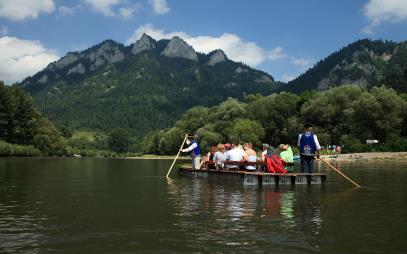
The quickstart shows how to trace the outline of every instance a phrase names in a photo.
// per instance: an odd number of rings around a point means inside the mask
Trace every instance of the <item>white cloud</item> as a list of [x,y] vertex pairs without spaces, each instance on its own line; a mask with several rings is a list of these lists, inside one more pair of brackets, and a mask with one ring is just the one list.
[[294,80],[296,77],[295,75],[285,74],[283,74],[283,76],[282,81],[287,82]]
[[275,48],[268,53],[267,58],[270,60],[276,60],[288,57],[288,55],[284,53],[283,52],[283,48],[281,47],[277,47]]
[[158,14],[164,14],[170,11],[170,9],[167,4],[166,0],[148,0],[148,2],[152,7],[155,13]]
[[118,4],[122,1],[120,0],[85,0],[85,2],[91,6],[94,10],[101,13],[105,16],[114,16],[116,15],[114,11],[112,10],[113,6]]
[[72,7],[66,6],[60,6],[58,9],[58,11],[59,15],[64,16],[72,16],[76,13],[75,12],[82,9],[82,5],[77,5]]
[[121,18],[126,19],[128,19],[132,17],[139,11],[143,8],[142,4],[138,3],[137,4],[130,6],[123,7],[119,9],[118,14]]
[[383,23],[390,22],[396,22],[407,21],[407,0],[369,0],[369,2],[363,7],[363,11],[365,15],[369,21],[368,25],[362,29],[362,33],[369,34],[373,34],[375,28]]
[[3,36],[5,37],[0,37],[0,79],[1,79],[8,83],[20,81],[26,77],[32,75],[46,67],[50,62],[55,61],[59,58],[55,51],[43,47],[39,41],[24,40],[13,37]]
[[27,18],[32,18],[34,19],[38,17],[39,13],[43,12],[46,13],[52,13],[55,9],[55,5],[53,0],[0,0],[0,17],[2,17],[13,20],[23,20]]
[[198,36],[194,37],[182,32],[174,32],[166,33],[162,30],[154,27],[150,24],[146,24],[139,27],[127,41],[127,43],[132,43],[139,39],[143,33],[145,33],[158,40],[163,39],[170,39],[175,36],[177,36],[185,40],[189,45],[193,46],[196,51],[206,53],[210,52],[217,49],[222,49],[230,59],[248,64],[253,66],[257,65],[266,60],[266,51],[258,46],[253,42],[249,42],[242,39],[236,35],[228,33],[224,33],[218,37],[208,36]]
[[0,26],[0,36],[5,35],[9,34],[8,33],[8,27],[4,25]]
[[312,66],[315,62],[315,60],[313,59],[311,59],[291,57],[291,59],[292,63],[303,68],[304,69],[306,69]]
[[127,0],[83,0],[89,5],[90,5],[93,10],[100,13],[105,16],[110,17],[119,17],[124,19],[128,19],[134,16],[135,13],[142,9],[143,5],[140,3],[136,3],[132,5],[129,5]]

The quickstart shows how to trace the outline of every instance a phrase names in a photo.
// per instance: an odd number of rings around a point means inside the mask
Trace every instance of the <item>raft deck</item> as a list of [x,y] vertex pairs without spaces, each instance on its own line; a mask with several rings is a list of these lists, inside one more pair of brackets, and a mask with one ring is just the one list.
[[273,185],[320,185],[326,183],[326,174],[318,173],[285,173],[287,174],[270,173],[259,171],[252,171],[232,170],[220,169],[222,170],[204,168],[199,170],[193,169],[189,166],[179,166],[179,173],[182,175],[202,178],[217,177],[222,177],[222,179],[229,179],[234,181],[241,182],[246,186],[255,185],[260,185],[264,186]]

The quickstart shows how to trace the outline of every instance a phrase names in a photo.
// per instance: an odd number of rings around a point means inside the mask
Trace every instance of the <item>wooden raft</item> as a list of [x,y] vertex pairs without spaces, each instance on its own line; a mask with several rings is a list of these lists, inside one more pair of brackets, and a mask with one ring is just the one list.
[[320,185],[326,183],[326,174],[316,173],[308,174],[310,173],[294,173],[280,174],[268,173],[260,171],[254,171],[230,170],[220,169],[222,170],[210,169],[205,168],[198,170],[192,169],[192,166],[179,166],[179,173],[183,175],[202,178],[216,177],[221,178],[224,180],[226,179],[240,182],[247,186],[254,185],[260,185],[264,186],[271,185]]

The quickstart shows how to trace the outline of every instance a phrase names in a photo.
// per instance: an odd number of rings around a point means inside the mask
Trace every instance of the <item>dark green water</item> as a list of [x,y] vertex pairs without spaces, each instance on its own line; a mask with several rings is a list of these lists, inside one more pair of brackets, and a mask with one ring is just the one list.
[[344,163],[339,165],[344,172],[367,189],[355,189],[346,181],[321,166],[319,170],[328,173],[328,184],[324,187],[314,186],[279,189],[273,188],[245,188],[239,183],[225,183],[203,179],[183,178],[174,173],[173,181],[169,182],[163,177],[172,161],[164,160],[53,159],[11,159],[0,159],[0,253],[177,253],[214,253],[235,252],[246,253],[407,253],[407,162],[372,162]]

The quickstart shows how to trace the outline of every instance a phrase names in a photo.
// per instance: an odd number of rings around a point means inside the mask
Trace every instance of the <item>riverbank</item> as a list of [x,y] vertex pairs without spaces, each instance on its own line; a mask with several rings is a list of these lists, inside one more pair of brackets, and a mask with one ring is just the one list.
[[[158,155],[148,154],[146,155],[139,156],[133,157],[123,157],[126,159],[145,159],[156,160],[160,160],[164,159],[173,160],[175,158],[175,154],[174,156],[168,155]],[[188,156],[180,156],[179,155],[178,160],[187,160],[191,158]]]
[[[348,154],[328,155],[322,156],[322,158],[328,160],[343,161],[347,161],[370,160],[407,160],[407,152],[372,152],[368,153],[352,153]],[[174,159],[176,156],[162,155],[142,155],[144,156],[130,157],[125,157],[125,159],[152,159],[156,160],[165,159]],[[191,158],[188,156],[179,156],[178,159],[181,160],[188,160]]]
[[349,161],[370,160],[407,160],[407,152],[371,152],[369,153],[358,153],[344,154],[340,154],[335,158],[325,158],[329,160],[342,161]]

